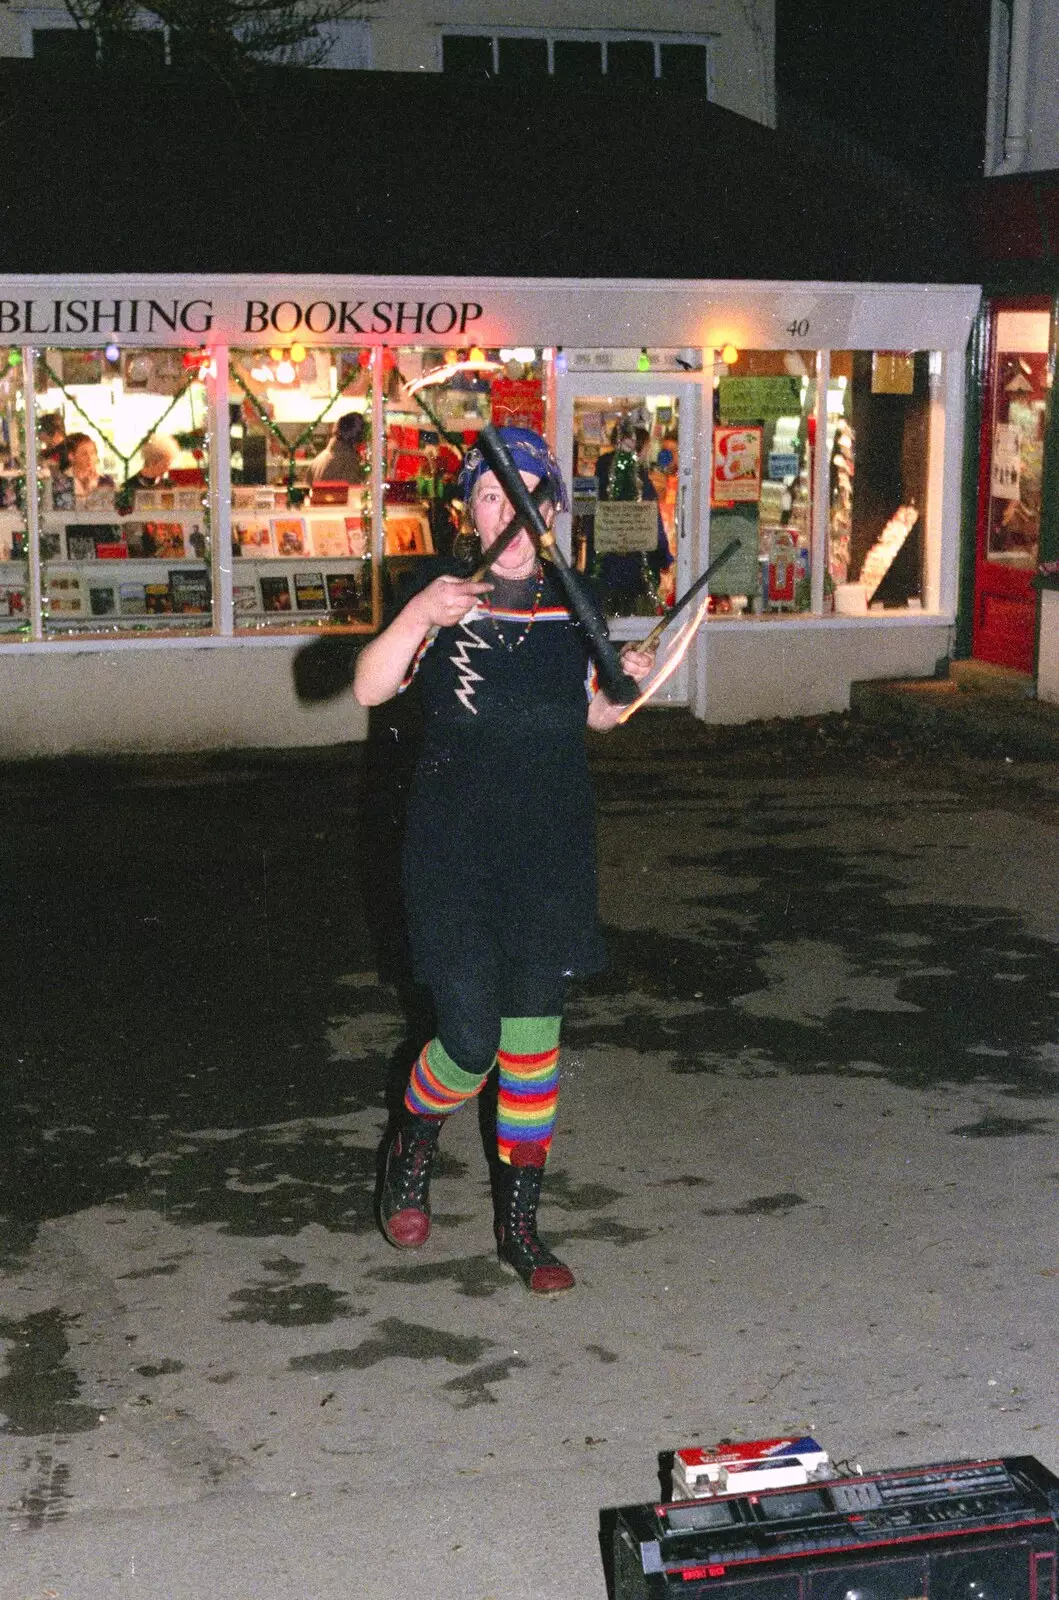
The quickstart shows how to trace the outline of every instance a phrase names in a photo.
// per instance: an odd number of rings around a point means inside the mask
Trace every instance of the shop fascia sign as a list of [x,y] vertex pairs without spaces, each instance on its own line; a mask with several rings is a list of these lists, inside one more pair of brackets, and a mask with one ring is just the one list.
[[901,336],[900,293],[871,286],[748,282],[627,280],[371,279],[162,277],[13,275],[0,277],[0,343],[93,347],[111,340],[125,345],[268,344],[283,339],[323,345],[437,344],[534,345],[584,349],[596,347],[709,348],[731,343],[742,349],[847,348],[865,297],[886,293],[891,345],[922,346]]

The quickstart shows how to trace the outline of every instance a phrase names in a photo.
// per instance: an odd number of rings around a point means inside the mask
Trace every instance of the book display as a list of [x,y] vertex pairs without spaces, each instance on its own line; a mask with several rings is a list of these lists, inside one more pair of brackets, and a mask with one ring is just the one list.
[[232,350],[230,364],[230,401],[232,445],[231,539],[235,630],[353,627],[367,630],[375,625],[377,602],[371,564],[371,376],[369,352],[346,349],[308,349],[294,343],[274,350]]
[[235,486],[232,511],[233,599],[237,627],[319,624],[370,625],[373,616],[370,550],[370,519],[367,514],[367,489],[360,485],[332,484],[324,495],[301,500],[295,513],[288,509],[288,492],[280,486]]
[[41,510],[40,519],[45,633],[126,629],[127,619],[138,618],[137,627],[209,628],[212,622],[211,585],[207,523],[200,503],[194,511],[167,510],[164,519],[119,516],[114,505],[114,491],[110,491],[110,506],[92,511],[83,508]]
[[213,626],[208,507],[209,461],[205,378],[202,351],[144,350],[131,355],[110,344],[95,352],[47,349],[37,356],[36,395],[41,473],[37,501],[43,636],[159,631],[206,631]]
[[0,346],[0,442],[6,455],[7,466],[0,472],[0,639],[20,636],[28,631],[28,539],[23,503],[24,478],[18,466],[23,454],[18,420],[21,403],[21,366],[10,361],[11,352]]

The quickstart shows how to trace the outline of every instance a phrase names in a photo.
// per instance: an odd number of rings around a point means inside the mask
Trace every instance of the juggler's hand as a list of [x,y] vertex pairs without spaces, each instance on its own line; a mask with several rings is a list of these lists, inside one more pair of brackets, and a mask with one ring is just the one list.
[[428,628],[454,626],[475,606],[480,596],[489,592],[493,586],[488,583],[442,574],[409,602],[409,607],[415,607],[418,616]]

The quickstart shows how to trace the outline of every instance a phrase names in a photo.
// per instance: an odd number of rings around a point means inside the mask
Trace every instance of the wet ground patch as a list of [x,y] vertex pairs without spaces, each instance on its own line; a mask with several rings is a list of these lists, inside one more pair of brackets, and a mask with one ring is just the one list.
[[[678,934],[609,928],[606,934],[611,960],[608,971],[578,986],[591,1006],[591,1021],[580,1023],[576,994],[565,1034],[567,1044],[667,1052],[676,1072],[716,1072],[731,1062],[750,1061],[757,1072],[773,1069],[841,1075],[870,1071],[910,1089],[987,1082],[1015,1093],[1052,1095],[1059,1091],[1059,1076],[1047,1053],[1059,1033],[1055,945],[1026,932],[1017,915],[991,907],[907,902],[905,880],[887,873],[878,857],[818,845],[793,848],[769,842],[675,858],[688,883],[686,932]],[[737,878],[738,891],[694,894],[695,874]],[[785,973],[780,995],[776,973]]]
[[395,1318],[387,1318],[375,1325],[375,1334],[352,1348],[323,1351],[291,1358],[289,1370],[311,1372],[362,1371],[386,1360],[400,1358],[422,1361],[441,1359],[459,1365],[473,1365],[494,1342],[477,1336],[464,1336]]
[[529,1364],[517,1354],[501,1360],[481,1366],[450,1380],[441,1386],[444,1393],[453,1395],[459,1398],[458,1410],[467,1410],[479,1405],[498,1403],[498,1396],[492,1391],[494,1386],[507,1380],[514,1371],[525,1370]]
[[493,1255],[477,1255],[438,1262],[416,1262],[372,1269],[364,1275],[368,1279],[376,1282],[414,1286],[423,1286],[451,1282],[459,1294],[471,1298],[487,1298],[510,1284],[510,1279]]
[[949,1130],[953,1136],[965,1138],[1002,1138],[1051,1134],[1055,1125],[1051,1119],[1042,1117],[1016,1118],[999,1115],[984,1116],[974,1123],[964,1124]]
[[75,1319],[64,1316],[56,1307],[14,1321],[0,1317],[0,1339],[6,1341],[6,1372],[0,1379],[0,1413],[3,1417],[2,1432],[27,1436],[54,1436],[88,1431],[100,1426],[99,1409],[79,1403],[79,1378],[67,1363],[70,1352],[66,1329]]
[[348,1295],[319,1282],[306,1282],[295,1285],[275,1285],[259,1284],[232,1292],[228,1298],[235,1306],[223,1320],[227,1322],[263,1323],[271,1326],[288,1327],[325,1324],[336,1320],[366,1314],[350,1305]]
[[713,1218],[759,1216],[785,1216],[798,1207],[807,1203],[803,1197],[793,1192],[783,1192],[778,1194],[758,1196],[734,1207],[704,1208],[700,1215]]

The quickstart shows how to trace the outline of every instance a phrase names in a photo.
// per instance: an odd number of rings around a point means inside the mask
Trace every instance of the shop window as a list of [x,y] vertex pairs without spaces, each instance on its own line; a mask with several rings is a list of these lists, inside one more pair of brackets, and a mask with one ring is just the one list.
[[543,38],[512,36],[501,36],[498,41],[499,69],[502,78],[527,78],[538,79],[548,75],[548,41]]
[[464,452],[472,445],[483,424],[525,426],[544,433],[543,352],[538,349],[448,349],[440,348],[403,348],[390,354],[394,364],[388,375],[385,404],[384,513],[384,545],[388,582],[395,583],[422,555],[454,555],[473,561],[478,551],[455,500],[457,474]]
[[711,587],[716,612],[780,615],[811,608],[811,572],[810,565],[816,394],[815,351],[742,351],[730,362],[720,365],[714,380],[714,416],[710,498],[710,549],[715,553],[735,537],[742,541],[737,557],[728,563]]
[[703,90],[708,86],[708,46],[697,44],[676,44],[662,43],[660,47],[661,80],[671,87]]
[[921,604],[923,589],[930,402],[930,357],[928,351],[832,351],[828,409],[829,530],[829,576],[835,587],[837,610],[883,609]]
[[45,633],[51,636],[83,632],[146,632],[209,629],[212,619],[207,502],[208,457],[207,404],[201,350],[123,349],[111,344],[103,350],[48,349],[38,358],[36,407],[51,428],[40,497],[40,549]]
[[601,606],[608,617],[661,615],[673,594],[678,536],[677,524],[680,413],[678,396],[665,392],[665,378],[660,378],[657,392],[624,396],[620,391],[575,397],[572,542],[575,565],[591,576]]
[[233,596],[237,629],[309,627],[370,627],[375,615],[371,544],[371,393],[370,352],[357,349],[306,348],[295,345],[231,352],[229,400],[232,483]]
[[633,40],[613,40],[608,42],[606,48],[607,58],[606,71],[608,79],[618,83],[641,83],[655,79],[655,46],[650,40]]
[[997,313],[992,391],[991,462],[985,550],[986,560],[1012,568],[1035,568],[1040,534],[1042,473],[1045,425],[1051,388],[1049,365],[1049,312],[1005,309]]
[[442,39],[442,68],[444,72],[463,77],[491,77],[494,72],[493,37],[486,35],[443,34]]
[[0,467],[0,639],[29,632],[28,587],[28,550],[25,505],[25,464],[24,419],[21,358],[19,351],[0,346],[0,448],[2,463]]

